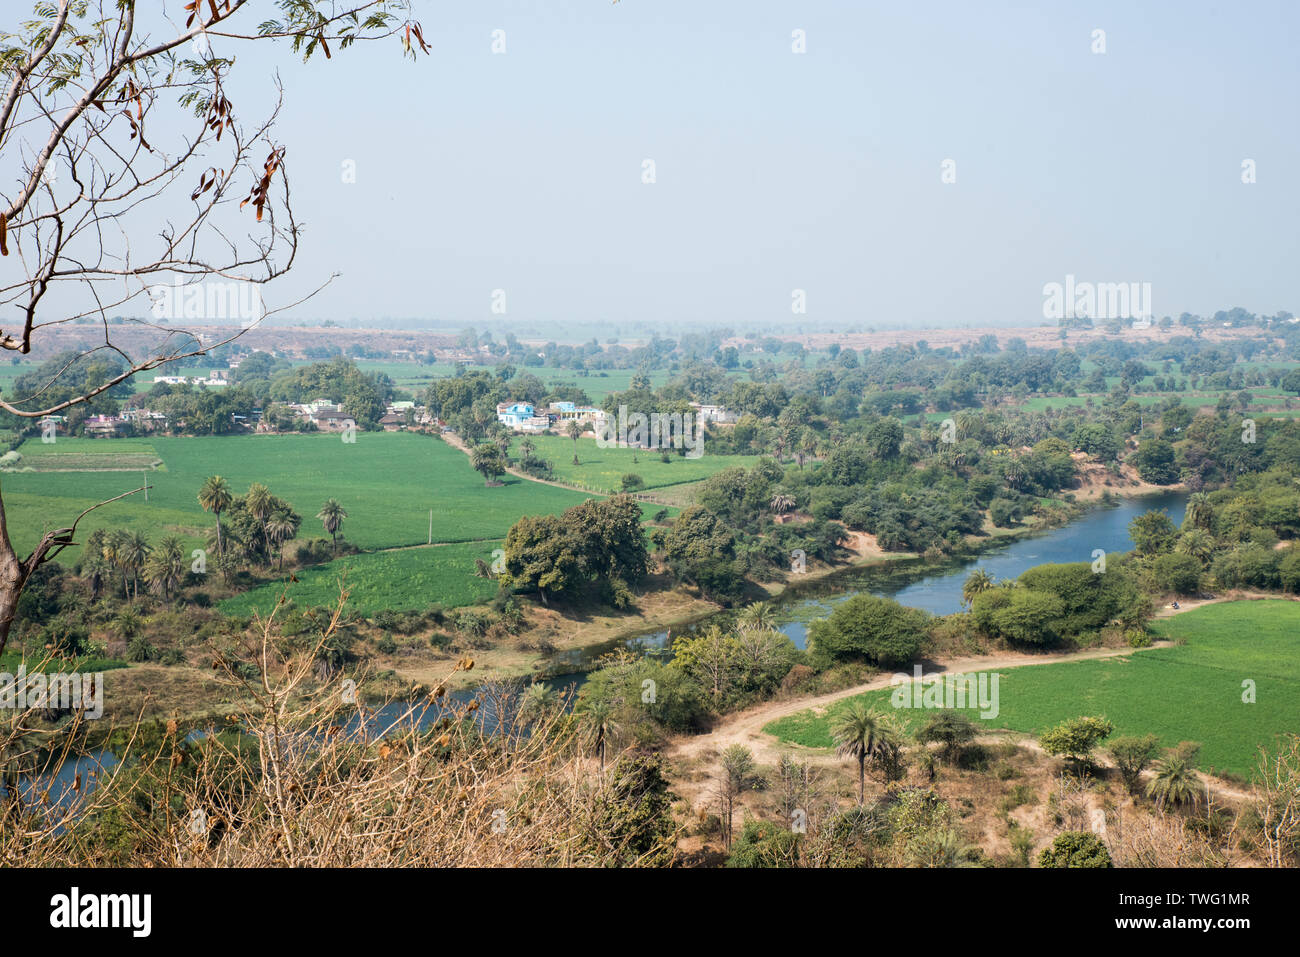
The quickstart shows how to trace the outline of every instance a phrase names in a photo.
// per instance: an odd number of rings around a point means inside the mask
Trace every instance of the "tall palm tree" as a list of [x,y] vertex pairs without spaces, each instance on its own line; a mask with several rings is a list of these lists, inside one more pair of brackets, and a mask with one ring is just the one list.
[[316,517],[321,521],[326,532],[331,534],[335,550],[337,550],[337,536],[343,522],[349,515],[336,499],[331,498],[326,500]]
[[101,554],[103,558],[121,578],[124,599],[129,597],[129,580],[124,562],[128,535],[124,529],[114,529],[103,537]]
[[283,543],[295,537],[298,531],[300,519],[296,514],[288,510],[281,509],[276,511],[267,523],[267,533],[278,554],[277,569],[282,569],[283,563]]
[[1183,529],[1200,529],[1208,533],[1213,531],[1213,524],[1214,514],[1207,492],[1197,492],[1188,497],[1183,524]]
[[213,513],[216,521],[216,538],[218,554],[223,554],[222,528],[220,519],[221,513],[229,508],[233,499],[226,480],[219,475],[214,475],[207,478],[201,487],[197,497],[202,508]]
[[852,701],[837,720],[831,732],[840,755],[854,758],[858,762],[859,774],[859,805],[864,803],[866,763],[880,761],[897,754],[899,747],[899,734],[897,729],[887,717],[859,701]]
[[92,601],[97,600],[101,593],[106,575],[112,571],[111,565],[104,559],[102,551],[92,551],[87,545],[85,558],[82,563],[82,574],[90,583]]
[[994,579],[982,568],[978,568],[967,577],[962,590],[962,601],[967,607],[971,606],[976,596],[994,585]]
[[1167,805],[1181,806],[1188,805],[1195,807],[1200,801],[1202,786],[1197,778],[1195,770],[1183,756],[1172,755],[1155,763],[1155,777],[1149,782],[1146,789],[1147,795],[1155,801],[1157,808],[1163,811]]
[[570,420],[567,427],[567,433],[574,443],[574,452],[573,465],[579,464],[577,452],[577,445],[579,437],[582,435],[583,429],[577,420]]
[[256,520],[261,533],[269,564],[270,542],[266,529],[266,525],[274,509],[274,498],[267,487],[260,483],[252,483],[244,499],[244,505],[250,515]]
[[526,436],[522,441],[520,446],[525,458],[530,458],[536,447],[531,438]]
[[178,589],[184,575],[184,553],[179,539],[175,536],[167,536],[160,541],[145,563],[144,576],[148,584],[166,600]]
[[603,775],[608,739],[618,732],[618,727],[611,704],[606,699],[594,699],[583,703],[575,711],[584,726],[598,754],[600,770]]
[[138,596],[138,589],[139,579],[150,552],[149,543],[142,533],[134,532],[128,534],[119,550],[120,560],[124,569],[130,572],[132,584],[132,601]]

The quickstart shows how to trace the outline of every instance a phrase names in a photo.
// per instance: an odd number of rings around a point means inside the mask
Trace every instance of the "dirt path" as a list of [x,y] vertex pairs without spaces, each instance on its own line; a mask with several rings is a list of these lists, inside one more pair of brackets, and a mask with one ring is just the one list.
[[[774,720],[809,709],[821,711],[837,701],[869,691],[889,687],[893,676],[886,673],[860,685],[813,697],[765,703],[726,717],[710,733],[679,738],[673,742],[667,753],[673,759],[687,761],[714,756],[735,743],[750,747],[759,763],[773,763],[784,749],[798,749],[805,755],[812,753],[796,745],[786,743],[762,732],[763,727]],[[1046,654],[1008,653],[955,658],[934,662],[925,674],[942,673],[954,674],[1132,655],[1145,649],[1107,648],[1081,652]],[[1167,647],[1169,642],[1157,642],[1150,647]]]

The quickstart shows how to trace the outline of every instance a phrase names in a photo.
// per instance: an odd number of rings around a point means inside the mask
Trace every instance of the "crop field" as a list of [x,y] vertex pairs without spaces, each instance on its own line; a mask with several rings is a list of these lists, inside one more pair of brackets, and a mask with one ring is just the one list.
[[[580,438],[577,442],[578,465],[572,465],[575,452],[574,440],[562,436],[545,435],[529,437],[536,447],[535,453],[553,464],[556,481],[581,484],[591,488],[620,491],[622,476],[629,473],[641,475],[646,490],[699,481],[727,468],[736,466],[751,467],[758,461],[758,456],[710,455],[707,448],[701,457],[693,459],[680,456],[676,450],[670,450],[670,462],[661,461],[661,452],[630,448],[600,448],[594,438]],[[511,453],[519,456],[521,439],[516,438]]]
[[[290,585],[288,595],[298,607],[332,607],[338,599],[341,584],[345,583],[349,593],[347,609],[368,616],[385,609],[397,611],[425,609],[434,602],[448,608],[484,602],[495,594],[498,586],[494,580],[474,577],[476,557],[491,564],[494,550],[502,547],[500,540],[427,547],[416,547],[347,556],[321,566],[310,567],[297,573],[298,581]],[[283,592],[283,584],[272,582],[226,600],[218,606],[224,613],[239,617],[251,617],[254,610],[267,615]]]
[[[1249,777],[1257,763],[1258,748],[1271,746],[1277,733],[1296,731],[1300,697],[1300,603],[1281,600],[1217,603],[1152,623],[1164,637],[1186,642],[1172,647],[1143,650],[1128,656],[1011,669],[1000,673],[998,717],[984,722],[987,726],[1037,734],[1071,717],[1102,714],[1115,724],[1115,735],[1155,733],[1166,748],[1187,740],[1201,743],[1200,767]],[[763,731],[811,748],[833,748],[830,730],[836,715],[853,699],[843,699],[819,715],[807,710],[771,723]],[[878,708],[890,709],[889,689],[858,696]],[[1254,683],[1255,702],[1243,702],[1246,681]],[[902,712],[914,721],[923,711]]]
[[[200,508],[196,496],[205,477],[218,473],[226,478],[234,494],[242,494],[253,481],[266,484],[272,493],[290,502],[303,518],[300,539],[325,534],[315,515],[326,498],[337,498],[349,514],[342,531],[346,539],[365,549],[424,544],[429,536],[429,514],[433,512],[433,542],[461,542],[501,538],[521,515],[557,512],[585,500],[586,495],[505,475],[503,487],[487,488],[464,454],[433,437],[404,433],[357,433],[355,444],[344,443],[339,435],[310,435],[153,438],[149,443],[167,467],[157,472],[18,472],[1,474],[15,547],[30,548],[45,529],[65,526],[83,509],[149,482],[148,502],[140,493],[91,513],[79,527],[79,538],[95,527],[125,527],[142,532],[152,540],[164,534],[178,534],[190,545],[201,545],[214,518]],[[96,449],[108,449],[133,440],[92,440]],[[19,452],[40,455],[41,442],[29,440]],[[75,548],[63,554],[75,561]]]
[[57,437],[54,442],[46,443],[39,440],[30,440],[24,443],[20,451],[21,459],[10,468],[15,471],[33,470],[38,472],[61,471],[136,471],[151,470],[163,467],[160,457],[150,441],[130,439],[90,439],[74,437]]

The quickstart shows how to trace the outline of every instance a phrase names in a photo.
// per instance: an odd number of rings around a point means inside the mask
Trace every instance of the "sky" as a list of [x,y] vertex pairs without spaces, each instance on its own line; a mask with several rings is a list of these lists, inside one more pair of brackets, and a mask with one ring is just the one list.
[[[622,328],[798,325],[802,330],[1042,324],[1045,284],[1064,281],[1149,282],[1156,316],[1242,307],[1254,312],[1300,311],[1296,279],[1300,160],[1300,68],[1294,49],[1300,6],[1292,2],[910,2],[731,0],[415,0],[431,53],[412,64],[392,40],[301,63],[284,43],[239,51],[236,106],[252,114],[277,70],[287,92],[279,128],[306,237],[293,277],[265,294],[270,306],[291,301],[336,271],[342,276],[291,315],[336,319],[419,318],[462,325],[560,323]],[[1245,160],[1254,160],[1255,183],[1242,182]],[[792,311],[802,289],[806,312]]]

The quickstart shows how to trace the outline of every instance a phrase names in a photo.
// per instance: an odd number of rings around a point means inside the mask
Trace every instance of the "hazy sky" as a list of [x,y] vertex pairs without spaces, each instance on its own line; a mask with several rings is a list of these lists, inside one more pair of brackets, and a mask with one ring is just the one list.
[[[1296,289],[1300,79],[1294,43],[1300,22],[1295,2],[795,2],[680,0],[419,1],[419,12],[433,53],[414,64],[399,58],[395,40],[302,66],[285,46],[241,57],[238,72],[261,78],[278,65],[288,94],[281,131],[307,236],[295,279],[267,297],[272,305],[335,270],[345,275],[297,314],[330,317],[424,317],[476,325],[490,320],[493,290],[505,290],[507,315],[518,320],[723,325],[796,320],[804,327],[1042,323],[1043,285],[1052,281],[1150,282],[1155,315],[1243,306],[1255,312],[1300,311]],[[807,315],[791,315],[794,289],[806,289]],[[1256,161],[1257,183],[1242,184],[1244,159]],[[792,53],[794,30],[806,31],[806,54]],[[504,30],[506,53],[492,53],[494,30]],[[956,183],[940,180],[946,159],[955,162]],[[656,183],[643,183],[643,161],[654,161]],[[355,161],[355,184],[341,181],[347,160]],[[1097,29],[1105,31],[1105,54],[1092,52]]]

